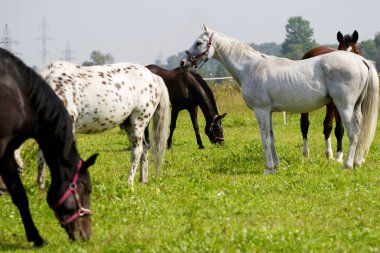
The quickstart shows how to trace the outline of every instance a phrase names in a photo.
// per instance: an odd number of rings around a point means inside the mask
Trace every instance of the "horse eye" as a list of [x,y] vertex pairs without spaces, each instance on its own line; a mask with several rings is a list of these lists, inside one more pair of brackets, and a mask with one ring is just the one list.
[[196,44],[196,46],[198,46],[202,45],[202,42],[201,41],[197,41]]

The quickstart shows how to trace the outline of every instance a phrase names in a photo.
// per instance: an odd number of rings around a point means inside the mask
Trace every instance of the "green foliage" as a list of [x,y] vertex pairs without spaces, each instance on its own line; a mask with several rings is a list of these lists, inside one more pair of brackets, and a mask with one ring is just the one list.
[[361,52],[365,58],[372,60],[376,57],[377,49],[374,40],[365,40],[367,41],[362,41],[359,45]]
[[251,43],[250,46],[256,50],[260,52],[268,55],[281,56],[282,56],[281,49],[282,49],[281,45],[279,45],[273,42],[269,43],[265,43],[258,45],[254,43]]
[[[127,188],[126,181],[129,169],[130,151],[126,135],[118,129],[97,135],[77,135],[78,147],[84,159],[96,151],[101,154],[91,170],[92,185],[93,236],[89,242],[70,242],[46,202],[47,190],[39,191],[36,182],[37,145],[32,141],[28,141],[22,153],[25,163],[24,172],[21,176],[27,192],[33,218],[41,234],[50,243],[37,252],[240,252],[379,252],[380,224],[379,210],[380,160],[380,142],[377,135],[364,166],[358,169],[346,171],[341,169],[342,165],[324,158],[324,137],[321,131],[325,108],[310,114],[311,125],[309,134],[311,157],[307,159],[302,157],[302,137],[299,127],[299,114],[288,115],[288,124],[284,125],[281,113],[274,113],[276,144],[280,159],[278,173],[274,175],[263,175],[265,163],[257,123],[251,110],[247,108],[236,85],[212,85],[220,112],[229,113],[223,121],[225,140],[225,145],[213,145],[209,143],[205,134],[201,133],[206,149],[198,150],[188,113],[184,111],[180,112],[173,140],[173,149],[166,152],[164,165],[158,178],[154,174],[154,170],[150,167],[150,182],[145,185],[139,184],[137,174],[134,192]],[[7,194],[0,197],[0,251],[11,252],[35,252],[31,245],[27,243],[20,215]],[[199,118],[200,130],[206,125],[201,112]],[[347,142],[345,138],[343,150],[347,151]]]
[[114,62],[114,58],[113,57],[110,53],[104,54],[99,50],[96,50],[91,52],[91,57],[90,55],[91,61],[86,61],[82,63],[83,66],[102,65],[108,64],[112,64]]
[[314,33],[310,25],[309,21],[305,20],[302,17],[298,16],[289,18],[288,23],[285,28],[286,28],[286,38],[282,46],[282,54],[286,57],[292,59],[301,59],[304,53],[317,45],[315,41],[312,37]]

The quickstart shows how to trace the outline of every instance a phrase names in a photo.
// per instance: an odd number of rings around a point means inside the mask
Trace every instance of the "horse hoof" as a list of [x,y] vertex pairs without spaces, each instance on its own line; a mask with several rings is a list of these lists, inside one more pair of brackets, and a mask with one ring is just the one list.
[[310,154],[310,150],[308,149],[303,149],[303,155],[305,158],[309,158]]
[[276,169],[270,169],[266,168],[264,171],[264,174],[275,174],[276,173]]
[[343,167],[343,170],[349,170],[354,168],[352,167],[354,166],[345,164]]
[[202,146],[199,146],[199,149],[204,149],[206,147]]
[[48,245],[48,243],[44,240],[41,238],[41,240],[35,241],[34,242],[34,247],[42,247]]
[[325,152],[326,158],[330,160],[334,160],[333,154],[330,152]]

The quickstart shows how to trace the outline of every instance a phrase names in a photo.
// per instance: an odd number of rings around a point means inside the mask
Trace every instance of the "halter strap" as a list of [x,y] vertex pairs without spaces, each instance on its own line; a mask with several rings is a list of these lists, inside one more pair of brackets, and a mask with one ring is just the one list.
[[[206,50],[203,52],[199,54],[194,56],[190,51],[186,50],[186,54],[189,56],[192,67],[193,65],[196,69],[200,69],[209,59],[208,56],[209,50],[212,44],[212,40],[214,35],[214,33],[212,33],[208,41]],[[198,59],[204,56],[205,54],[206,56],[206,58],[198,68],[197,62],[197,58]]]
[[63,221],[61,221],[61,226],[66,226],[75,220],[79,217],[86,215],[91,215],[91,210],[84,208],[81,203],[79,194],[77,190],[77,182],[78,180],[81,167],[82,167],[83,161],[81,158],[78,162],[77,168],[74,175],[73,179],[69,187],[55,205],[51,206],[50,206],[54,211],[56,216],[58,217],[57,212],[57,210],[72,193],[73,193],[78,207],[78,210],[71,216],[67,219]]

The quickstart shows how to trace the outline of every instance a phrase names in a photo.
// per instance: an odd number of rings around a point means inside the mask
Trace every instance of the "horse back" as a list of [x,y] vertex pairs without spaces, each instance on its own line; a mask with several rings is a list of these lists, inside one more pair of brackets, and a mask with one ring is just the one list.
[[306,53],[305,54],[302,58],[303,59],[307,59],[316,56],[329,53],[332,52],[337,51],[337,49],[326,47],[317,47],[310,50]]

